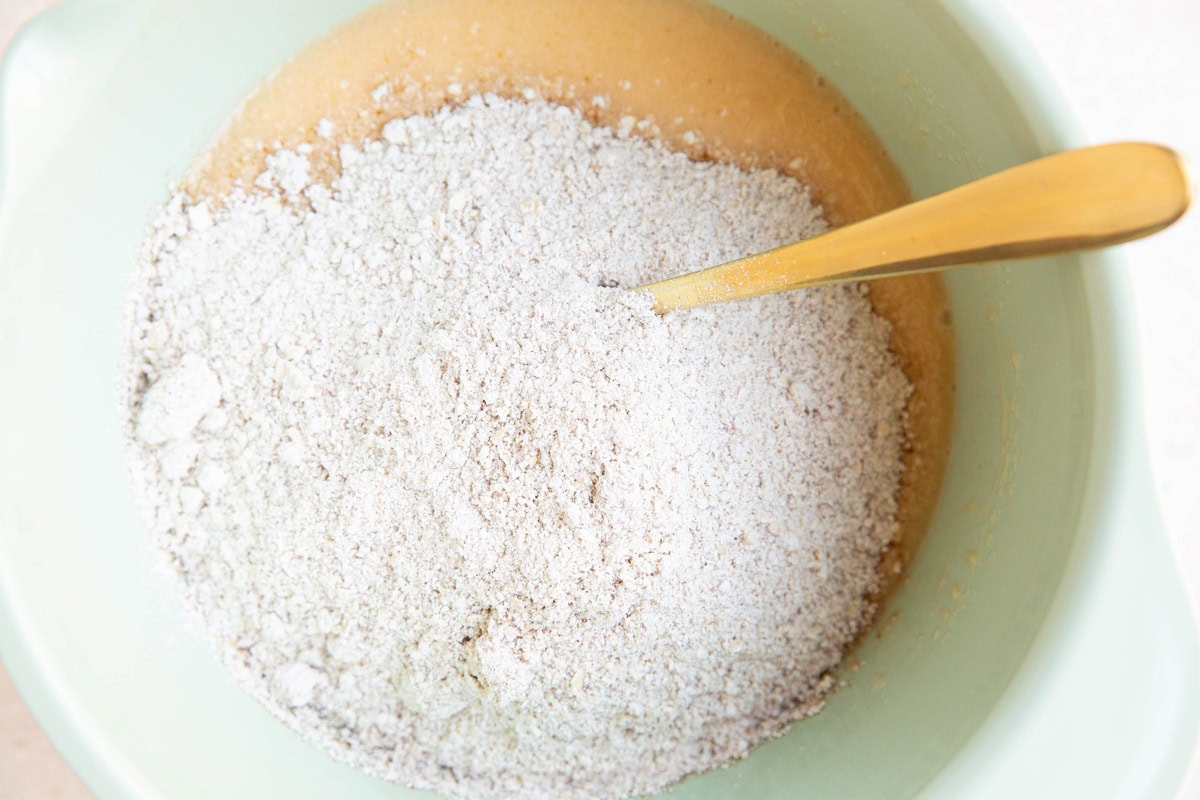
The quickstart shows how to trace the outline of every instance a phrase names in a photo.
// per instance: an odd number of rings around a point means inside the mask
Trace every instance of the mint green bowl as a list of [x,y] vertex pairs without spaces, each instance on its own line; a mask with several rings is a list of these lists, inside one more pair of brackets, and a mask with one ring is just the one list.
[[[125,276],[156,203],[237,102],[282,59],[366,2],[200,0],[71,1],[32,24],[15,45],[3,74],[3,190],[0,227],[0,649],[13,678],[56,744],[101,798],[404,798],[418,795],[338,766],[274,720],[226,677],[197,632],[189,628],[131,504],[120,442],[114,375]],[[932,532],[883,629],[868,637],[825,712],[731,768],[689,780],[670,793],[681,798],[858,798],[1167,797],[1178,787],[1197,736],[1200,679],[1196,633],[1154,505],[1143,439],[1130,290],[1113,255],[1098,255],[963,271],[948,279],[959,336],[959,408],[950,472]],[[749,0],[724,4],[795,48],[834,81],[867,116],[921,197],[1035,156],[1084,143],[1029,47],[986,1]]]

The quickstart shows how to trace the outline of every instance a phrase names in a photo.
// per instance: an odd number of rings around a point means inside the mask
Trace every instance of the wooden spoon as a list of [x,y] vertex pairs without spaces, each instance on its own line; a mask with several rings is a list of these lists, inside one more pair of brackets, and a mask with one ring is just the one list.
[[932,197],[804,241],[640,287],[653,295],[659,313],[826,283],[868,280],[1005,259],[1044,256],[1111,245],[1150,235],[1174,223],[1190,204],[1190,188],[1185,165],[1179,154],[1163,146],[1141,143],[1117,143],[1064,152],[1020,165]]

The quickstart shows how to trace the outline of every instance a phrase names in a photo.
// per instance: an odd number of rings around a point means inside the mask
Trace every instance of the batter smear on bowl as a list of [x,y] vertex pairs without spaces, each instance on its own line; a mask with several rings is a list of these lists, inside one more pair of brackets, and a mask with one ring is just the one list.
[[[155,538],[177,569],[188,603],[237,679],[287,724],[337,757],[377,776],[462,797],[620,797],[649,792],[733,759],[820,708],[843,652],[871,619],[877,597],[923,529],[941,477],[949,418],[949,334],[937,279],[801,291],[659,317],[633,286],[802,238],[904,199],[902,184],[861,123],[808,69],[761,35],[708,8],[681,2],[596,4],[565,21],[561,4],[532,0],[502,5],[467,1],[384,5],[304,53],[250,100],[157,219],[130,291],[128,353],[122,369],[131,463]],[[704,38],[732,93],[762,69],[754,105],[716,114],[711,83],[654,38],[617,47],[630,76],[612,70],[613,33],[635,12],[647,27],[682,26]],[[798,139],[768,123],[772,90],[837,115],[839,140]],[[571,67],[537,60],[531,40],[574,41]],[[298,109],[287,102],[299,85],[314,87]]]

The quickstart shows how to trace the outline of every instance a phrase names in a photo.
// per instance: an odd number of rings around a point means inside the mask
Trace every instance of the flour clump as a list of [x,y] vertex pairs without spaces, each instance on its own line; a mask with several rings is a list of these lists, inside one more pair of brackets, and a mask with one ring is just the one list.
[[255,188],[202,207],[178,196],[164,210],[149,237],[130,296],[128,353],[122,371],[131,465],[156,541],[174,565],[190,607],[238,680],[285,722],[336,757],[375,775],[459,797],[620,797],[649,792],[736,757],[819,708],[843,651],[868,619],[879,557],[894,536],[909,384],[888,347],[889,330],[858,285],[822,288],[661,316],[631,287],[820,233],[825,226],[804,185],[777,173],[695,162],[656,143],[591,125],[576,112],[550,103],[476,96],[434,115],[389,121],[380,140],[340,149],[340,174],[329,186],[313,180],[303,151],[274,153]]

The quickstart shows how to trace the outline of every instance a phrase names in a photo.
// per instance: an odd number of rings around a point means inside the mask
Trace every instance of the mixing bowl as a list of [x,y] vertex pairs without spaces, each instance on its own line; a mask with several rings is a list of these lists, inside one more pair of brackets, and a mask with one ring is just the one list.
[[[406,798],[417,794],[363,776],[306,745],[231,682],[186,619],[132,506],[123,460],[114,376],[126,275],[157,202],[238,101],[292,51],[365,5],[364,1],[135,0],[121,4],[73,0],[36,21],[15,44],[3,74],[3,189],[0,240],[0,647],[15,682],[58,747],[101,798]],[[826,711],[732,767],[688,780],[671,793],[678,797],[1166,797],[1178,785],[1196,737],[1200,685],[1196,634],[1153,502],[1142,432],[1129,288],[1112,253],[963,271],[947,278],[958,335],[959,405],[949,475],[929,538],[906,581],[848,665]],[[1036,156],[1083,143],[1029,48],[986,0],[746,0],[721,3],[791,46],[833,80],[870,121],[920,197]]]

